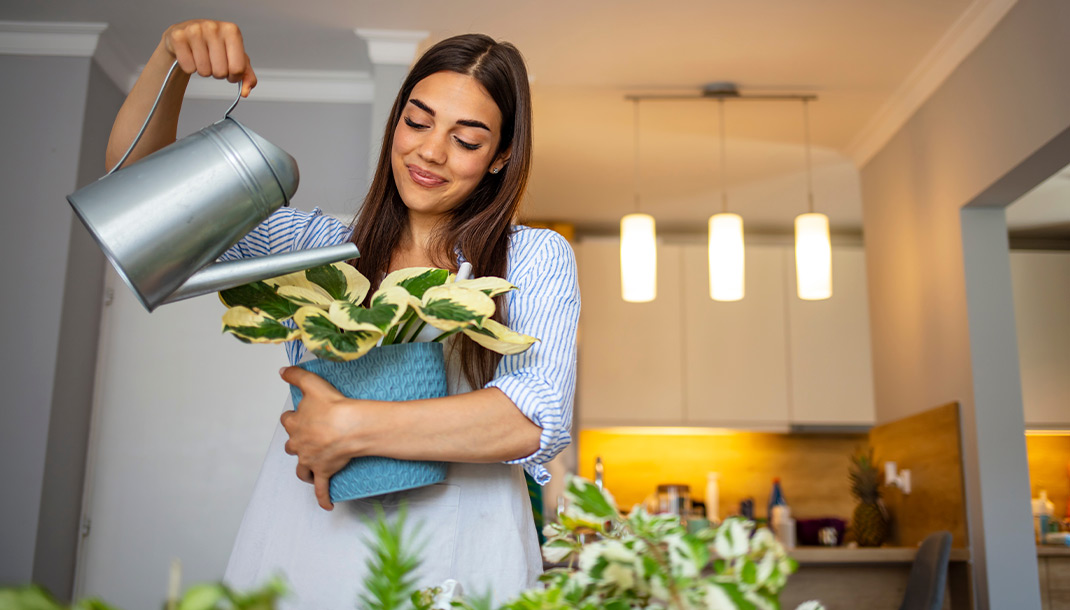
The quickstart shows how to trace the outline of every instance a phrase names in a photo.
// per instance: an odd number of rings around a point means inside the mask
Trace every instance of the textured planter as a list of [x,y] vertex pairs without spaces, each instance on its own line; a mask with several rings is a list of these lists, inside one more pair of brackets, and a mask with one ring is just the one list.
[[[349,398],[388,401],[403,401],[446,396],[447,390],[443,346],[439,343],[405,343],[374,348],[359,359],[347,362],[336,362],[316,358],[297,365],[322,377]],[[446,479],[447,462],[410,461],[371,456],[353,459],[341,470],[331,477],[329,488],[332,502],[363,498],[430,485]],[[295,408],[301,400],[302,392],[292,385],[291,391]]]

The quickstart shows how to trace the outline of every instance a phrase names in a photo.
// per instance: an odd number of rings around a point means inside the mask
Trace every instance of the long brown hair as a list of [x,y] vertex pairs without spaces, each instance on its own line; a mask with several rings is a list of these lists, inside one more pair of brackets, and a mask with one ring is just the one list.
[[[471,195],[435,228],[428,251],[437,266],[454,268],[456,259],[455,248],[472,265],[474,276],[506,276],[510,225],[516,216],[527,183],[532,157],[532,111],[528,76],[522,56],[513,45],[479,34],[467,34],[446,39],[434,45],[416,62],[403,83],[393,106],[386,126],[379,158],[370,188],[354,226],[351,239],[359,248],[361,256],[353,262],[359,271],[372,281],[374,291],[387,268],[408,223],[408,211],[398,192],[390,165],[394,132],[413,89],[421,80],[437,72],[450,71],[470,76],[479,82],[494,100],[502,115],[502,126],[497,154],[509,150],[508,162],[498,174],[486,173]],[[492,380],[500,355],[479,346],[462,334],[457,337],[464,375],[472,388],[477,389]],[[505,297],[499,294],[494,319],[506,323]]]

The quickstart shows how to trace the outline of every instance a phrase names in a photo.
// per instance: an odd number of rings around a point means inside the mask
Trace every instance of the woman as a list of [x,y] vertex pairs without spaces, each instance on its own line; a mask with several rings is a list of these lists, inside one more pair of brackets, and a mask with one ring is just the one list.
[[[328,478],[353,457],[368,455],[451,462],[445,483],[376,498],[391,513],[405,503],[412,523],[422,521],[419,586],[434,586],[452,577],[471,593],[490,591],[499,602],[534,584],[542,566],[522,470],[526,470],[541,484],[550,479],[542,465],[568,444],[575,373],[575,331],[580,307],[574,259],[568,244],[554,232],[512,226],[531,164],[531,106],[526,70],[517,49],[484,36],[468,35],[448,39],[432,47],[412,68],[393,106],[371,187],[352,229],[319,213],[282,208],[227,253],[226,258],[354,241],[363,254],[354,264],[376,284],[388,272],[404,267],[437,266],[456,270],[463,260],[472,263],[476,275],[504,276],[519,289],[499,299],[498,317],[516,331],[541,339],[524,354],[503,357],[479,348],[464,336],[450,348],[450,395],[444,398],[396,403],[349,400],[318,376],[293,366],[281,370],[282,379],[303,389],[304,397],[295,413],[287,409],[282,418],[238,534],[225,579],[236,587],[252,586],[281,571],[296,594],[290,601],[300,608],[352,608],[360,590],[366,553],[364,519],[375,514],[370,501],[351,501],[332,508],[327,491]],[[183,72],[169,85],[156,116],[132,157],[142,156],[174,141],[185,84],[192,73],[241,82],[246,96],[257,82],[236,25],[195,19],[169,28],[118,114],[108,147],[109,164],[117,160],[140,126],[172,62],[177,60]],[[288,345],[291,365],[305,357],[303,345]]]

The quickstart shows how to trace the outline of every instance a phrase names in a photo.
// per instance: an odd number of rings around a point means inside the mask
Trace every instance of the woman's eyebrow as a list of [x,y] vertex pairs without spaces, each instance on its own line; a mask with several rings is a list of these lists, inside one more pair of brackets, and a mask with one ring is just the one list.
[[[462,119],[457,121],[457,124],[470,127],[481,128],[488,131],[492,130],[482,121],[471,119]],[[410,98],[408,101],[433,117],[437,116],[436,115],[435,111],[421,100],[414,98]]]

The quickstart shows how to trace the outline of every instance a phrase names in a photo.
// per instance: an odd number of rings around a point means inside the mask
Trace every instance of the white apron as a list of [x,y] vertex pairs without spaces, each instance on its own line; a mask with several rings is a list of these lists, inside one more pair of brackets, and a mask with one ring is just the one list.
[[[284,609],[318,610],[357,609],[368,557],[366,520],[375,518],[375,504],[382,503],[388,519],[395,518],[402,502],[407,506],[406,541],[420,551],[422,564],[416,574],[418,588],[441,585],[447,578],[459,581],[466,596],[473,597],[490,593],[495,606],[514,598],[520,591],[535,586],[542,571],[542,560],[523,471],[520,465],[450,463],[446,481],[430,486],[366,499],[335,503],[333,511],[324,511],[317,503],[312,486],[296,478],[297,458],[284,452],[287,435],[280,423],[276,430],[237,535],[223,581],[240,591],[257,587],[275,575],[284,575],[290,594],[279,606]],[[450,394],[468,391],[452,361],[449,368]]]

